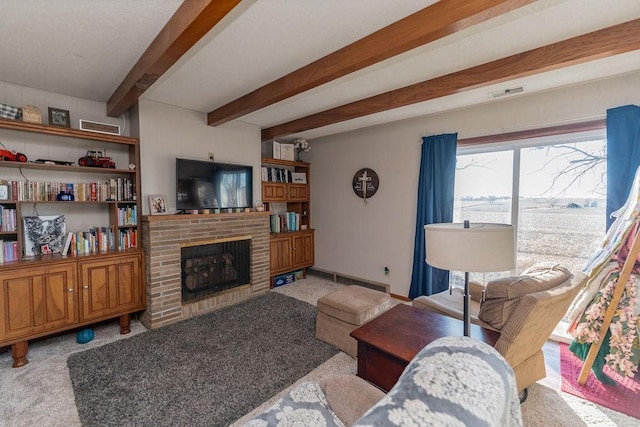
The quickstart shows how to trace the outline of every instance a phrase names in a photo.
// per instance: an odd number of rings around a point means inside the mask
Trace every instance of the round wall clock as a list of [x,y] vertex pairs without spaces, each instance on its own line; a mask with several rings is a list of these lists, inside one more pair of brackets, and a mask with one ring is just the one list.
[[379,187],[379,178],[375,171],[369,168],[363,168],[356,172],[353,178],[352,185],[355,194],[366,201],[369,198],[375,195]]

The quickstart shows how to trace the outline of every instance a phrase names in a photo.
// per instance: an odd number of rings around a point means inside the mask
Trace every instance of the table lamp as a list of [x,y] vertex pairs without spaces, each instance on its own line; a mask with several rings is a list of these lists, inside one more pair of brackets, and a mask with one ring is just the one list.
[[464,325],[464,336],[470,336],[470,311],[469,272],[495,272],[515,269],[514,230],[513,225],[488,223],[470,223],[464,220],[464,223],[446,223],[430,224],[425,226],[425,238],[426,262],[430,265],[439,269],[461,271],[465,272],[463,319]]

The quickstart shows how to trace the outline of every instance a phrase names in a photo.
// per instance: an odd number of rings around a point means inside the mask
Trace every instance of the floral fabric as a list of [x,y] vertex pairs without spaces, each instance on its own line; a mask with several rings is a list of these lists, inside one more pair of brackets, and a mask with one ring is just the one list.
[[[588,345],[599,341],[605,314],[609,306],[618,281],[619,274],[635,238],[637,229],[640,223],[640,166],[636,171],[632,186],[625,203],[620,209],[611,214],[616,219],[609,228],[601,245],[594,253],[583,271],[590,276],[587,286],[583,289],[572,305],[565,318],[571,322],[569,330],[574,340],[570,348],[577,356],[584,360],[588,351]],[[609,335],[609,351],[605,353],[603,344],[591,368],[602,382],[605,378],[601,368],[606,364],[621,375],[633,377],[637,371],[640,360],[640,346],[639,335],[640,303],[637,296],[640,289],[639,253],[631,275],[624,287],[622,297],[616,308],[609,330],[604,336]]]
[[270,427],[274,426],[283,427],[315,426],[322,427],[344,427],[344,425],[336,415],[330,408],[323,392],[317,383],[309,382],[304,382],[280,399],[271,407],[257,417],[244,424],[244,427]]
[[411,361],[392,390],[360,419],[354,425],[359,427],[374,426],[522,426],[520,403],[513,370],[499,353],[489,345],[468,337],[447,337],[436,340],[426,347]]
[[[634,273],[625,284],[622,296],[618,304],[609,328],[610,335],[609,344],[609,353],[605,357],[606,364],[622,376],[634,377],[640,361],[640,341],[639,336],[640,330],[638,324],[640,309],[640,302],[636,296],[640,288],[640,278]],[[592,344],[599,340],[605,314],[609,306],[615,290],[620,272],[620,268],[616,268],[604,280],[600,290],[584,312],[572,333],[572,335],[577,342]]]

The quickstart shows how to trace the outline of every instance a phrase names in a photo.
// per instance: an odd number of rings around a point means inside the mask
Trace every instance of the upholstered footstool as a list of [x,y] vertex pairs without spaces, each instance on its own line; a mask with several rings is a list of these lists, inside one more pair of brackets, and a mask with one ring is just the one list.
[[349,335],[353,330],[369,321],[389,309],[392,305],[390,296],[386,293],[355,285],[353,285],[329,293],[318,299],[317,306],[316,329],[316,338],[326,342],[336,347],[355,358],[357,354],[357,341]]

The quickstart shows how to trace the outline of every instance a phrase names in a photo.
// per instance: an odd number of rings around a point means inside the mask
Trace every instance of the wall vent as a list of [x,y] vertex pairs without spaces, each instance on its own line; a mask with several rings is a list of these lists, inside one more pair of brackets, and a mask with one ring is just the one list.
[[522,86],[520,87],[511,88],[493,92],[490,92],[489,95],[494,99],[506,96],[513,95],[518,93],[522,93],[524,90]]

